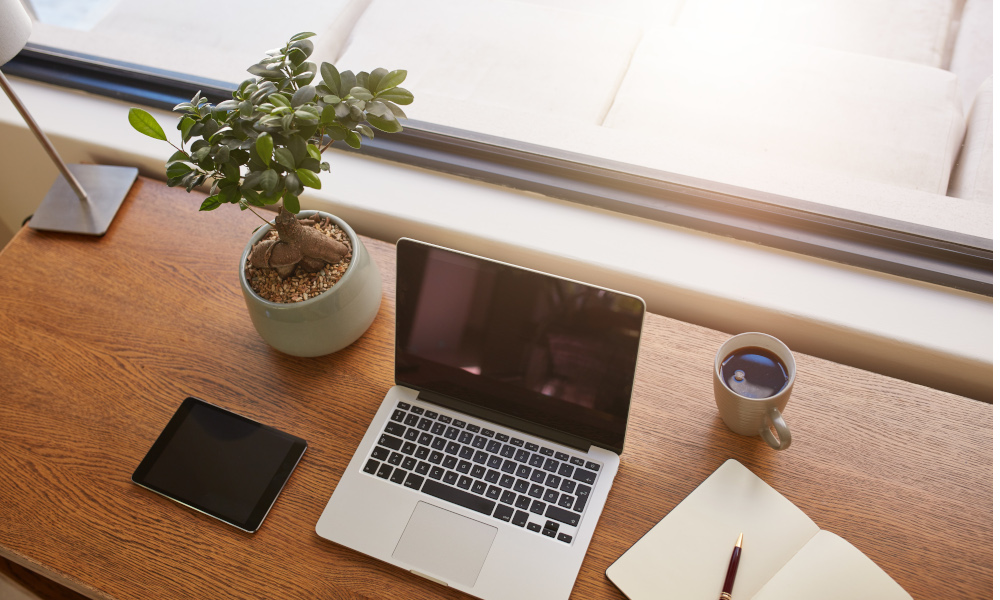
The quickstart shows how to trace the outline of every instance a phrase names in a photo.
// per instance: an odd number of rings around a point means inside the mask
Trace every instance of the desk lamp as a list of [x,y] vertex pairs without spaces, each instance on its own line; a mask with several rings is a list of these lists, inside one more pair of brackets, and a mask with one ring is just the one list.
[[[5,76],[0,70],[0,85],[61,173],[32,217],[29,224],[32,229],[98,235],[104,235],[138,174],[137,168],[97,165],[65,164],[52,144],[16,95]],[[28,41],[33,23],[19,0],[0,0],[0,66],[4,65],[18,53]]]

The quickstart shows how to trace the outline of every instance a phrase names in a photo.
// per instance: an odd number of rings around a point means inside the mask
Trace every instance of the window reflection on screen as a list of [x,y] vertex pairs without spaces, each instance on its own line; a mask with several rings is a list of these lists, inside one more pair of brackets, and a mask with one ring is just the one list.
[[398,302],[398,372],[404,379],[431,388],[442,387],[488,407],[535,421],[554,421],[553,426],[564,431],[571,428],[574,421],[589,422],[589,428],[624,429],[632,387],[643,309],[639,299],[586,285],[437,249],[428,249],[425,260],[406,260],[401,251],[400,292]]

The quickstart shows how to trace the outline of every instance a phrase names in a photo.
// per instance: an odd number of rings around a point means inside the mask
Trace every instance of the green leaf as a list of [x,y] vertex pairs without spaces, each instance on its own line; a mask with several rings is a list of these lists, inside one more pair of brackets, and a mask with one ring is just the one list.
[[369,74],[366,87],[374,93],[378,88],[380,82],[389,72],[383,68],[377,68]]
[[273,194],[278,183],[279,178],[277,172],[271,169],[261,172],[259,187],[267,194]]
[[276,106],[292,107],[288,98],[286,98],[283,94],[279,93],[273,93],[268,96],[268,100]]
[[368,101],[373,99],[373,95],[371,93],[367,88],[359,86],[354,86],[350,91],[350,95],[355,98],[362,100]]
[[370,114],[367,118],[368,123],[375,128],[388,133],[395,133],[401,131],[403,128],[399,122],[395,120],[390,120],[371,115]]
[[374,133],[371,128],[364,124],[360,124],[356,127],[358,131],[370,139],[374,139]]
[[353,148],[358,149],[361,147],[361,141],[360,136],[356,132],[352,131],[348,131],[345,136],[345,142]]
[[279,69],[271,69],[258,64],[256,64],[249,67],[247,70],[250,74],[266,79],[277,80],[284,78],[284,73]]
[[326,62],[322,62],[320,69],[320,73],[324,82],[329,89],[336,94],[339,94],[339,91],[341,83],[341,77],[335,66]]
[[296,90],[291,99],[291,107],[298,107],[305,103],[314,101],[316,95],[316,91],[315,87],[311,85],[307,85]]
[[404,81],[407,75],[407,70],[395,70],[390,72],[380,80],[378,87],[375,91],[380,92],[396,87]]
[[129,110],[128,117],[129,122],[138,132],[158,140],[167,141],[167,138],[163,130],[156,120],[147,111],[134,107]]
[[192,127],[196,122],[194,119],[188,116],[184,116],[178,124],[178,128],[181,132],[182,136],[182,141],[187,142],[189,138],[190,131]]
[[290,212],[294,214],[298,213],[300,210],[300,205],[298,197],[290,192],[287,192],[282,196],[284,208]]
[[255,145],[256,150],[258,155],[266,167],[270,165],[273,148],[273,137],[268,133],[262,133],[257,138]]
[[281,165],[290,170],[294,170],[296,167],[294,158],[292,152],[287,148],[279,148],[274,150],[274,155],[277,162]]
[[342,97],[347,96],[352,88],[356,86],[356,76],[352,71],[348,70],[340,73],[340,84],[338,94]]
[[308,144],[307,149],[308,155],[317,160],[321,160],[321,153],[317,146],[312,144]]
[[323,102],[330,104],[337,104],[341,102],[341,97],[334,95],[330,94],[323,97]]
[[180,160],[176,161],[170,162],[166,164],[166,174],[168,178],[173,178],[180,177],[195,169],[195,165],[186,161]]
[[289,41],[294,42],[312,37],[314,37],[316,34],[312,32],[301,32],[291,37]]
[[286,146],[291,152],[293,158],[294,164],[293,168],[301,165],[302,160],[308,156],[307,143],[302,137],[297,136],[293,136],[288,139]]
[[393,102],[386,100],[383,102],[389,107],[393,114],[397,119],[406,118],[406,116],[402,109]]
[[412,93],[403,88],[395,87],[384,91],[376,95],[377,98],[394,102],[401,105],[407,105],[412,103],[414,98]]
[[296,170],[296,173],[302,185],[308,187],[315,189],[321,189],[321,182],[317,174],[307,169],[301,168]]
[[222,203],[219,196],[214,195],[206,198],[201,205],[199,209],[201,211],[210,211],[215,209],[219,207]]
[[287,192],[295,196],[297,196],[302,193],[303,189],[302,183],[295,172],[290,172],[285,175],[284,180],[285,188]]

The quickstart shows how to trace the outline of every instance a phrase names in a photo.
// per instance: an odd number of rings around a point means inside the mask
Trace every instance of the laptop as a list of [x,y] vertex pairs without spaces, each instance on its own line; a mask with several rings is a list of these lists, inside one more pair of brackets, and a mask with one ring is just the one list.
[[397,242],[395,385],[389,390],[315,527],[318,535],[431,580],[484,599],[559,599],[570,595],[617,470],[624,445],[645,306],[639,297],[404,238]]

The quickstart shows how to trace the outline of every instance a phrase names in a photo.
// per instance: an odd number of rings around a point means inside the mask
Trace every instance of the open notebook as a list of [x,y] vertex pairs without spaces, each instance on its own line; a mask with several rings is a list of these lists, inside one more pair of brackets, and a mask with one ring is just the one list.
[[799,509],[736,460],[729,459],[614,563],[607,569],[607,576],[630,600],[697,599],[712,600],[718,599],[736,538],[744,532],[741,560],[732,595],[734,599],[763,600],[808,599],[813,600],[854,599],[905,600],[911,598],[903,589],[862,552],[835,534],[822,530]]

